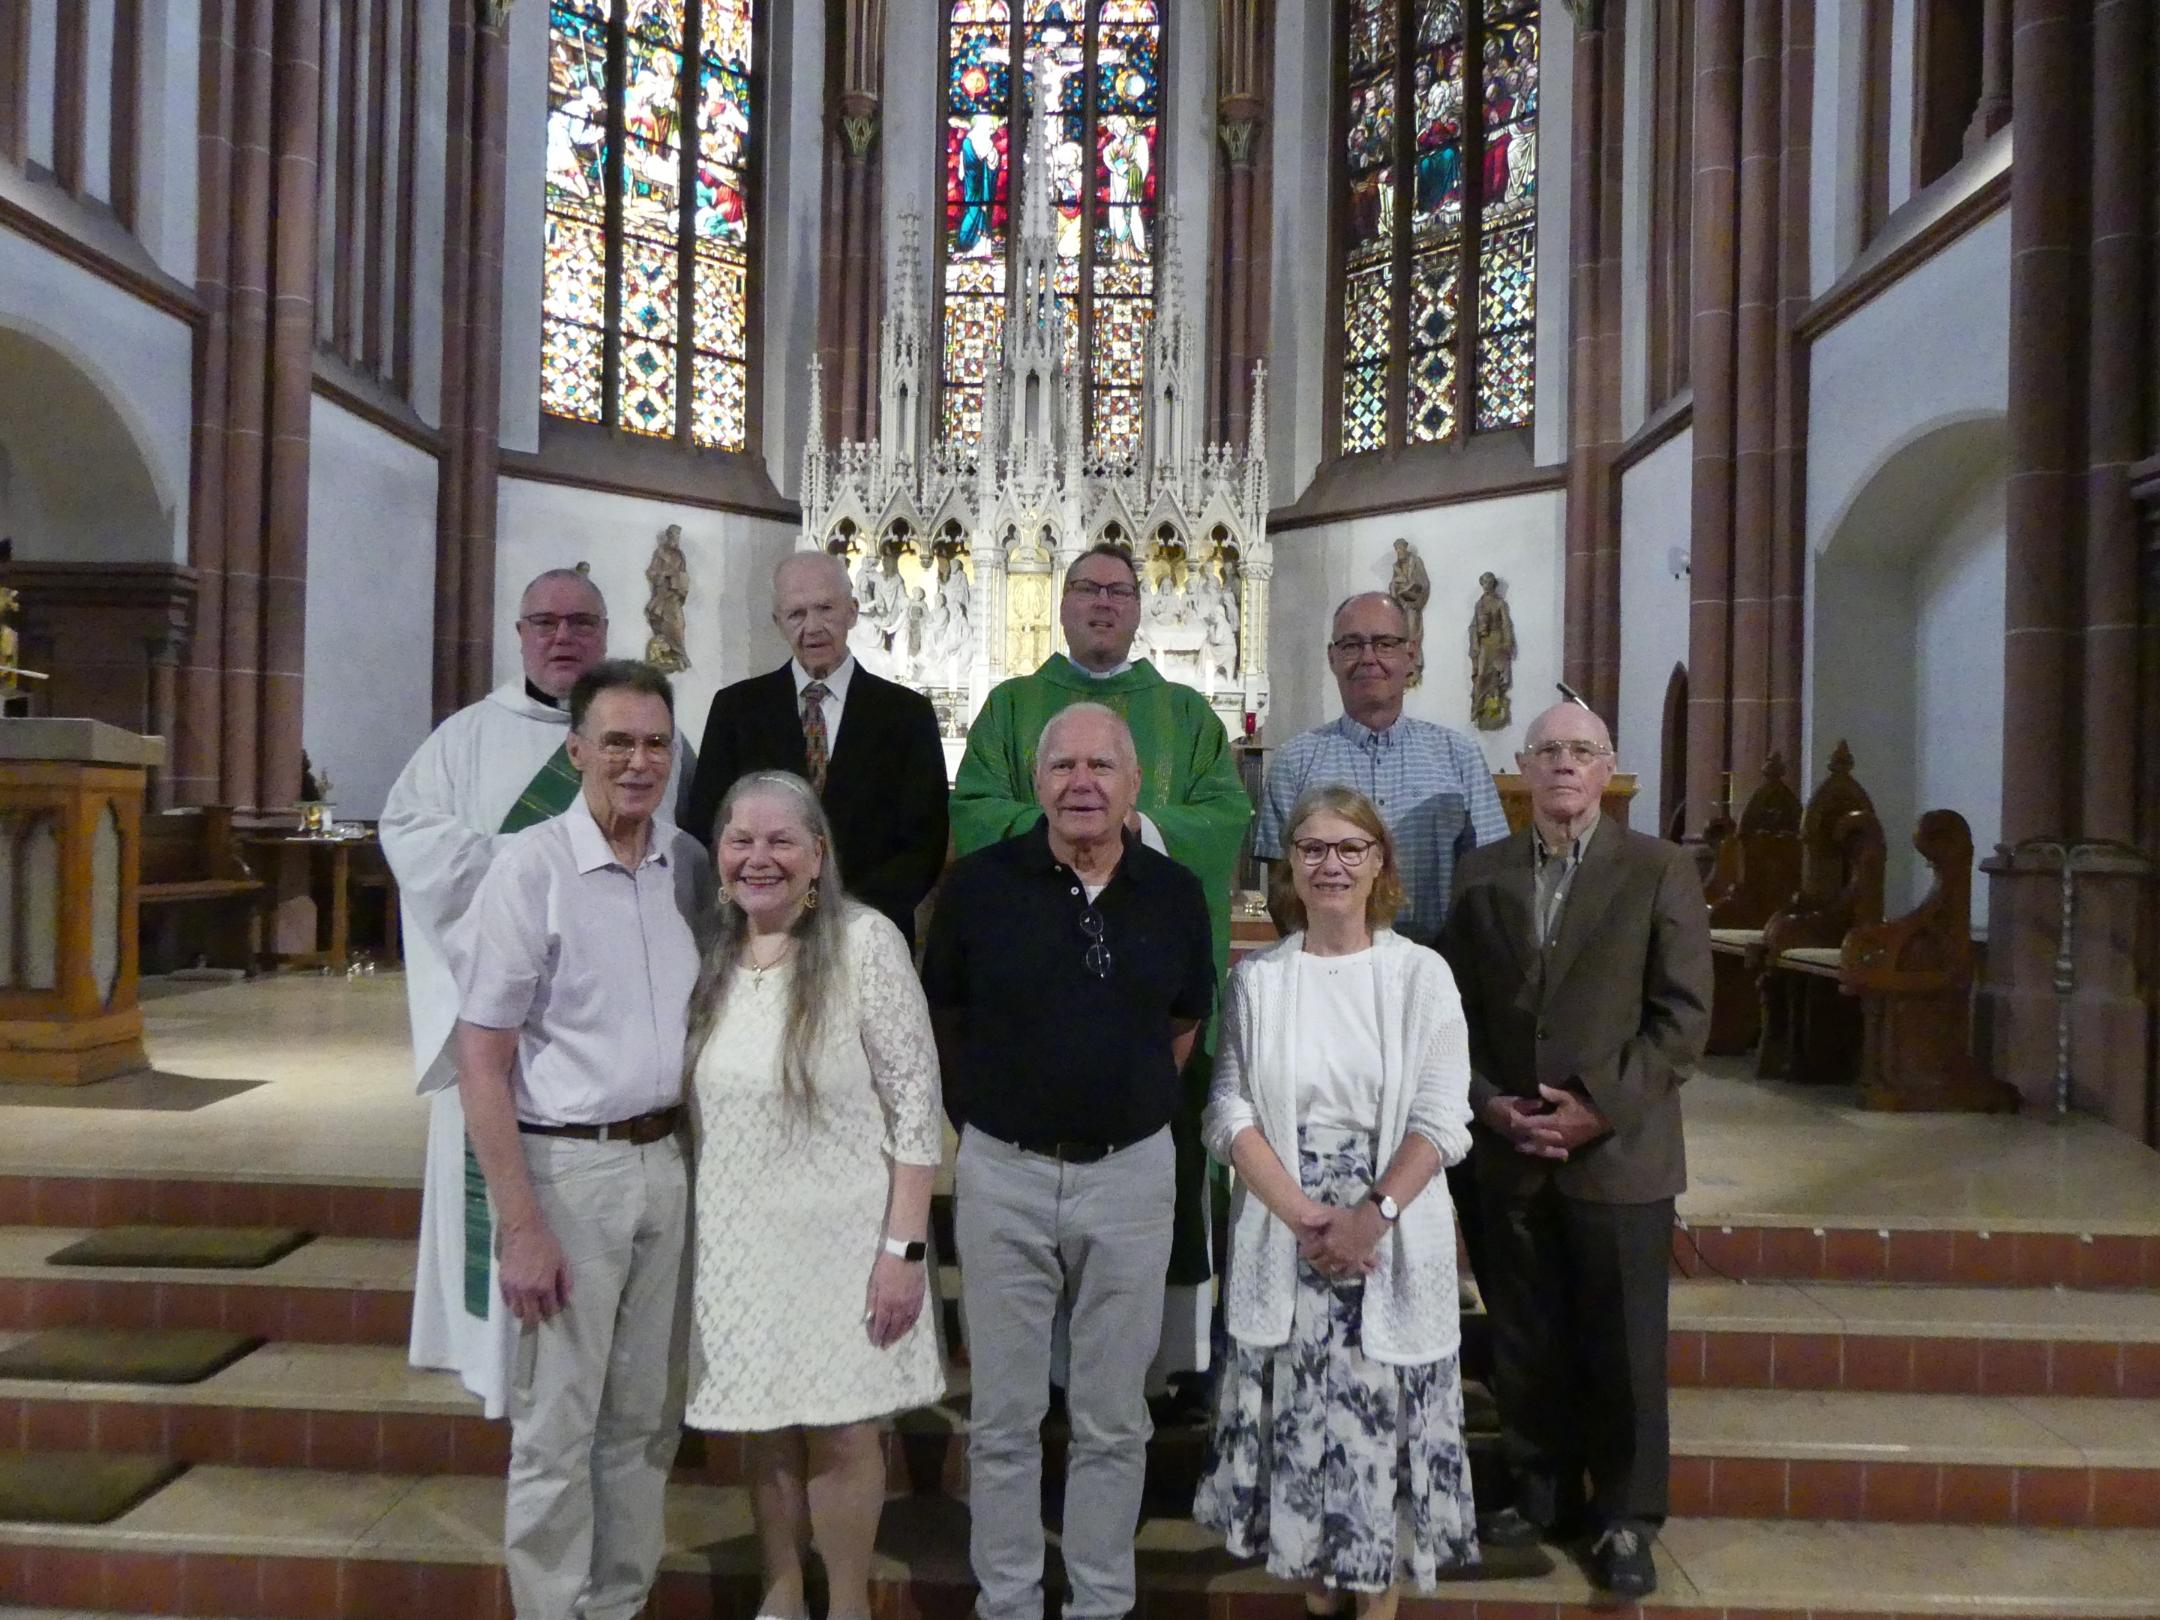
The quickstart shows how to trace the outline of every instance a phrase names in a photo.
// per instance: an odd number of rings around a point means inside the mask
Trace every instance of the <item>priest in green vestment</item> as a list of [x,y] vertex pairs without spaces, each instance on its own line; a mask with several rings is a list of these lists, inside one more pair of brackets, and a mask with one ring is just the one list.
[[[1228,732],[1201,692],[1164,678],[1148,661],[1130,658],[1140,619],[1139,581],[1134,561],[1124,549],[1104,543],[1083,554],[1067,572],[1059,613],[1069,653],[1054,654],[1031,675],[1008,678],[994,689],[971,727],[949,807],[955,850],[963,854],[1024,831],[1041,816],[1032,780],[1036,749],[1044,727],[1056,712],[1080,700],[1103,703],[1125,718],[1139,751],[1144,783],[1130,831],[1183,864],[1201,880],[1211,912],[1218,984],[1228,968],[1230,899],[1238,855],[1254,807],[1237,771]],[[1204,1285],[1210,1274],[1204,1208],[1207,1163],[1197,1128],[1209,1077],[1212,1021],[1186,1076],[1186,1107],[1173,1128],[1178,1150],[1178,1211],[1169,1281],[1184,1286]]]

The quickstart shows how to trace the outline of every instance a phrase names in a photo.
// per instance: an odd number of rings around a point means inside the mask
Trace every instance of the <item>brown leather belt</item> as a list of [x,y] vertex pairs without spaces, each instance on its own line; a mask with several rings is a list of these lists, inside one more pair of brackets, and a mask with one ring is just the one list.
[[661,1140],[673,1134],[679,1126],[683,1111],[680,1104],[618,1121],[601,1124],[544,1124],[520,1121],[518,1127],[521,1133],[602,1142],[618,1141],[642,1146]]

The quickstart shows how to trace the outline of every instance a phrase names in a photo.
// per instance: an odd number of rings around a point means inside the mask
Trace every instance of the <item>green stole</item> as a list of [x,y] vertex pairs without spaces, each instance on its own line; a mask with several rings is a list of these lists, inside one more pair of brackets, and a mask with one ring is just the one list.
[[[490,1313],[492,1296],[492,1223],[485,1179],[468,1135],[464,1148],[465,1236],[464,1304],[469,1314],[484,1321]],[[581,789],[581,776],[571,763],[566,739],[541,767],[506,814],[498,831],[503,834],[514,833],[558,816],[572,804]]]

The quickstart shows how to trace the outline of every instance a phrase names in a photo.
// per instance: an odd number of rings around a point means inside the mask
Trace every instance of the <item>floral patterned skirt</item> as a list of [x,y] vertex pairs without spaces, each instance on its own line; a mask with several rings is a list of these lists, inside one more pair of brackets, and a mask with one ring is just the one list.
[[[1462,1434],[1462,1388],[1457,1356],[1411,1367],[1373,1362],[1362,1350],[1363,1280],[1333,1281],[1300,1261],[1289,1341],[1278,1348],[1234,1345],[1218,1376],[1217,1406],[1194,1510],[1195,1520],[1222,1533],[1233,1556],[1259,1557],[1277,1578],[1378,1592],[1399,1580],[1429,1588],[1442,1572],[1477,1561],[1471,1474]],[[1307,1194],[1329,1204],[1350,1205],[1364,1198],[1374,1178],[1370,1135],[1309,1127],[1300,1133],[1298,1175]]]

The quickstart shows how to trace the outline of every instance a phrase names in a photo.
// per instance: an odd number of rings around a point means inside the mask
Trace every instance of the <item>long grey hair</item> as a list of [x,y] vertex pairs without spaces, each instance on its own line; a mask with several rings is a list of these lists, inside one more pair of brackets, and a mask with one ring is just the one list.
[[[716,858],[737,805],[756,796],[786,801],[804,831],[823,845],[823,862],[810,896],[816,903],[802,909],[790,930],[797,943],[783,1040],[782,1091],[792,1114],[804,1121],[814,1116],[816,1104],[812,1068],[827,1012],[841,994],[845,962],[846,901],[828,819],[810,785],[801,777],[785,771],[759,771],[742,776],[727,792],[714,823],[713,842]],[[738,964],[747,948],[750,927],[742,909],[724,896],[690,1004],[685,1077],[689,1084],[703,1048],[722,1017]]]

